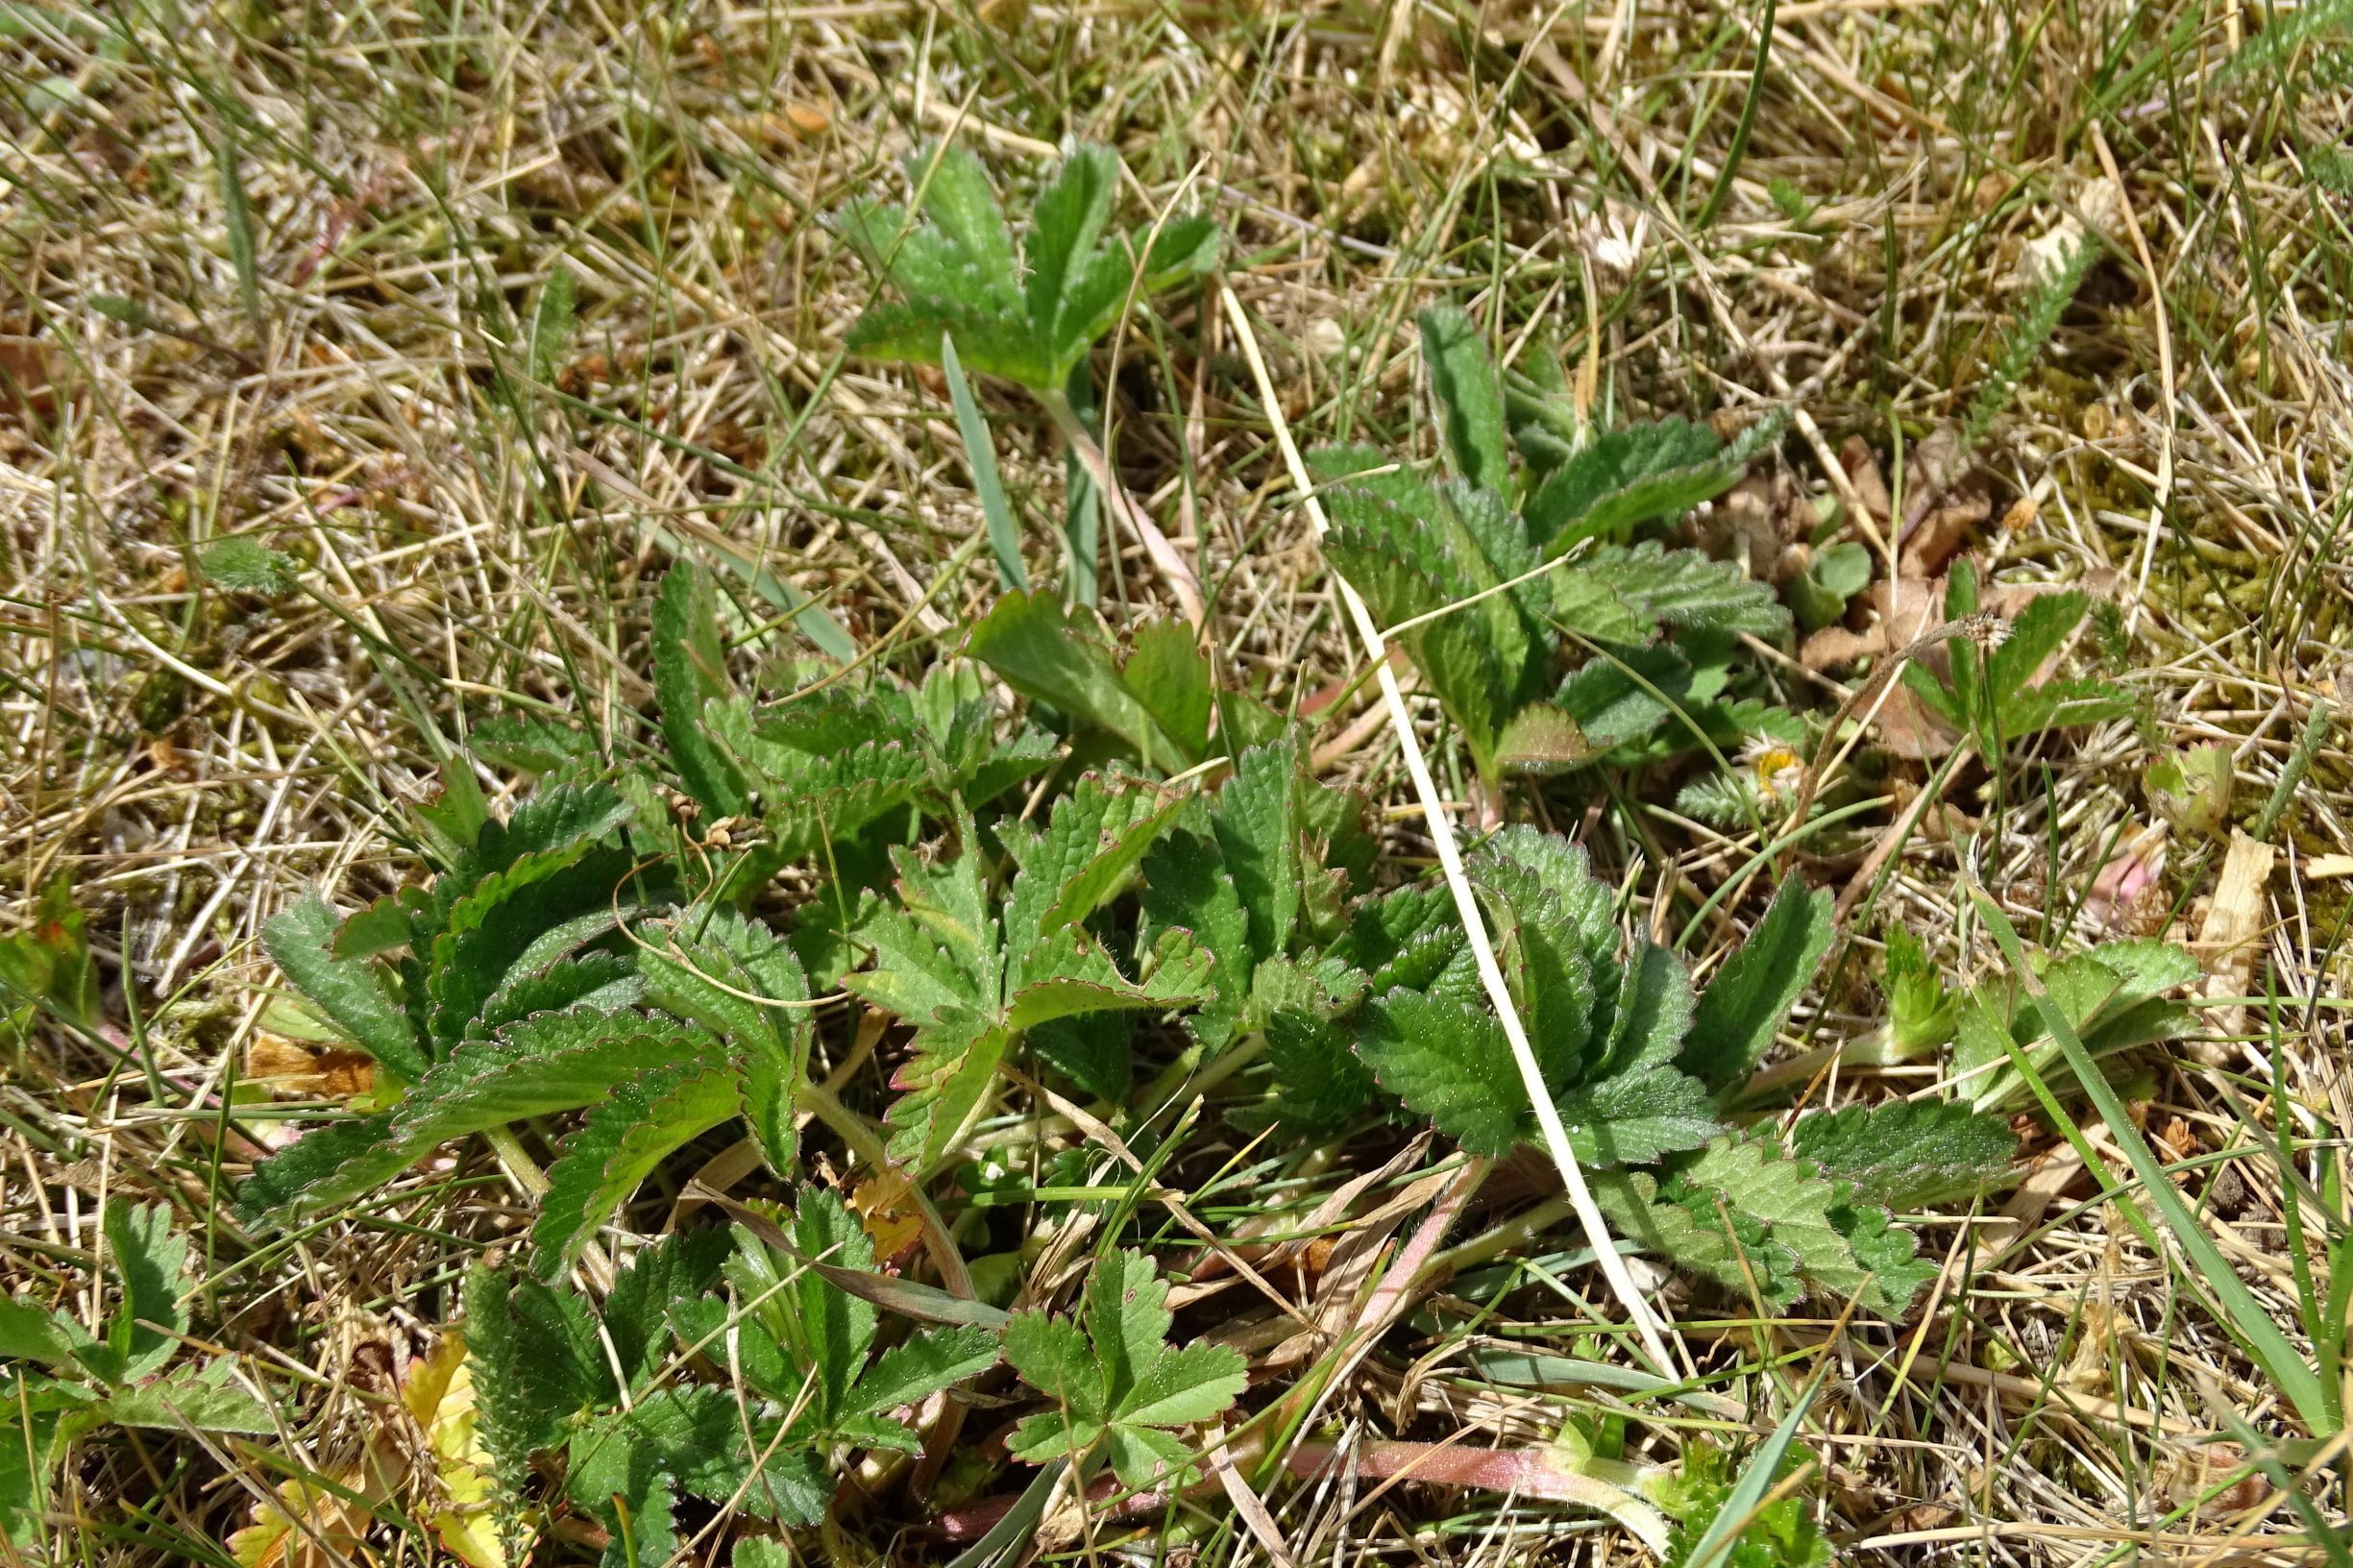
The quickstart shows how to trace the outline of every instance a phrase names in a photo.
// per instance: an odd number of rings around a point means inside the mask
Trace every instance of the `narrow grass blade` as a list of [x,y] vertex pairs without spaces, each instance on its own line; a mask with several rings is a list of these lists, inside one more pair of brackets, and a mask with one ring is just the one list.
[[2316,1370],[2305,1362],[2195,1218],[2068,1019],[2030,968],[2016,931],[1995,901],[1972,881],[1970,895],[2059,1049],[2200,1279],[2220,1304],[2227,1325],[2316,1434],[2328,1429],[2329,1405]]
[[1712,1522],[1684,1560],[1684,1568],[1722,1568],[1774,1484],[1781,1463],[1820,1386],[1825,1373],[1817,1373],[1763,1445],[1756,1451],[1721,1505]]
[[240,297],[250,320],[258,331],[260,320],[256,244],[249,205],[240,171],[240,149],[233,134],[223,135],[215,154],[224,210],[223,215],[230,258],[236,277]]
[[1765,0],[1759,30],[1756,55],[1742,110],[1710,194],[1693,226],[1694,231],[1705,230],[1712,223],[1728,200],[1759,110],[1772,44],[1777,0]]
[[941,358],[971,478],[983,507],[990,542],[1004,587],[1024,592],[1029,588],[1028,576],[1020,554],[1018,533],[1001,482],[989,428],[978,407],[960,364],[950,334],[942,334]]

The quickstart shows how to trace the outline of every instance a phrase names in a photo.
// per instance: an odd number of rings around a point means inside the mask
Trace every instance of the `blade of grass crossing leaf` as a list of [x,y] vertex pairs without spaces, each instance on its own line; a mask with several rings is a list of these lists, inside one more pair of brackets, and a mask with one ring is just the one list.
[[1723,1568],[1746,1527],[1758,1510],[1775,1482],[1782,1459],[1791,1445],[1826,1371],[1826,1366],[1804,1389],[1763,1445],[1758,1449],[1724,1499],[1712,1521],[1684,1561],[1684,1568]]
[[2068,1064],[2203,1284],[2218,1298],[2230,1328],[2313,1431],[2325,1430],[2330,1407],[2316,1370],[2305,1362],[2194,1217],[2060,1007],[2030,968],[2016,931],[1998,906],[1973,880],[1968,888],[1973,901]]
[[231,260],[236,278],[240,298],[257,333],[260,323],[256,245],[250,208],[240,171],[240,148],[233,132],[223,135],[215,154],[223,204],[224,226]]
[[951,335],[942,334],[942,367],[948,385],[961,439],[966,449],[967,464],[982,506],[991,546],[998,566],[1000,580],[1009,589],[1025,592],[1029,586],[1027,572],[1020,555],[1018,536],[998,472],[989,428],[978,407],[956,355]]
[[1056,1459],[1044,1465],[1010,1509],[979,1540],[950,1561],[947,1568],[988,1568],[1011,1558],[1027,1545],[1032,1531],[1045,1510],[1068,1466],[1067,1460]]
[[1760,108],[1778,0],[1766,0],[1759,25],[1756,55],[1742,110],[1711,193],[1693,226],[1696,231],[1707,229],[1728,200]]
[[[1464,869],[1442,794],[1434,779],[1386,651],[1386,642],[1360,596],[1336,573],[1334,578],[1376,676],[1484,989],[1505,1032],[1550,1153],[1604,1273],[1658,1372],[1671,1375],[1674,1367],[1659,1324],[1636,1285],[1581,1172],[1502,970],[1475,892]],[[1220,301],[1239,341],[1289,476],[1321,540],[1330,527],[1312,479],[1291,435],[1270,375],[1244,309],[1227,283],[1219,282]]]

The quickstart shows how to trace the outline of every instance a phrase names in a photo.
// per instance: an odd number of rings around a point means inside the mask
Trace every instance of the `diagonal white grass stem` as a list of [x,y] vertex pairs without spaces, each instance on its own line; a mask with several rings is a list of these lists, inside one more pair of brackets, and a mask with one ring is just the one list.
[[[1605,1275],[1659,1372],[1670,1375],[1675,1371],[1658,1323],[1628,1269],[1584,1180],[1497,961],[1494,947],[1462,864],[1444,799],[1435,785],[1386,653],[1386,641],[1360,597],[1336,572],[1333,577],[1372,666],[1484,988],[1507,1039],[1550,1153]],[[1329,523],[1285,418],[1269,372],[1241,305],[1221,280],[1221,303],[1242,347],[1289,476],[1309,511],[1319,540],[1329,531]]]

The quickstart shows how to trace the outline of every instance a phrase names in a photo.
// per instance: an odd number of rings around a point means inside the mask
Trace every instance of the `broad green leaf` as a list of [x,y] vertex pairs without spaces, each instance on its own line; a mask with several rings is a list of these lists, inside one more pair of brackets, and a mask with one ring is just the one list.
[[1620,971],[1604,1059],[1611,1075],[1644,1066],[1675,1062],[1679,1045],[1689,1032],[1694,1003],[1688,971],[1679,958],[1664,947],[1637,938]]
[[591,1110],[581,1130],[569,1139],[549,1172],[550,1187],[532,1229],[531,1269],[544,1278],[556,1278],[594,1233],[667,1157],[696,1137],[737,1115],[742,1105],[735,1070],[720,1062],[661,1064],[614,1088],[607,1098]]
[[282,1430],[271,1407],[233,1380],[235,1357],[217,1357],[202,1367],[177,1367],[161,1377],[114,1390],[94,1409],[115,1426],[181,1432],[275,1435]]
[[1725,1090],[1745,1079],[1771,1049],[1777,1033],[1816,971],[1832,940],[1831,896],[1826,891],[1809,892],[1793,872],[1780,886],[1768,909],[1739,948],[1722,965],[1700,998],[1678,1065],[1713,1090]]
[[424,1073],[430,1060],[416,1039],[407,1017],[393,1000],[375,966],[365,958],[336,956],[331,950],[337,924],[333,912],[314,894],[266,922],[263,943],[290,982],[349,1039],[392,1072],[411,1081]]
[[1745,578],[1737,563],[1715,560],[1694,550],[1668,550],[1654,540],[1631,546],[1607,546],[1581,558],[1577,568],[1597,577],[1637,617],[1675,627],[1729,634],[1744,632],[1769,639],[1782,635],[1791,620],[1768,584]]
[[1472,483],[1502,495],[1508,492],[1510,478],[1502,388],[1483,336],[1473,320],[1458,307],[1447,304],[1423,310],[1418,317],[1422,353],[1454,471]]
[[[1837,1188],[1809,1164],[1789,1158],[1778,1146],[1760,1139],[1723,1138],[1712,1143],[1678,1174],[1677,1183],[1696,1195],[1718,1194],[1730,1212],[1767,1226],[1771,1241],[1790,1251],[1808,1285],[1836,1302],[1859,1296],[1865,1309],[1878,1312],[1896,1311],[1899,1306],[1854,1251],[1832,1213],[1842,1207]],[[1693,1211],[1704,1225],[1709,1211],[1692,1203]]]
[[54,1367],[71,1364],[78,1353],[94,1343],[86,1330],[63,1312],[48,1311],[27,1300],[0,1296],[0,1356],[18,1361],[37,1361]]
[[1357,1050],[1382,1086],[1473,1155],[1497,1159],[1508,1153],[1534,1126],[1526,1091],[1501,1024],[1489,1014],[1470,1006],[1404,990],[1394,990],[1365,1005]]
[[968,636],[964,651],[993,668],[1015,690],[1126,740],[1147,765],[1174,770],[1185,765],[1183,751],[1162,729],[1149,709],[1127,686],[1108,649],[1050,593],[1006,594]]
[[1968,1196],[1983,1188],[2006,1185],[2017,1176],[2018,1139],[2005,1118],[1974,1112],[1955,1103],[1932,1101],[1890,1101],[1873,1107],[1854,1105],[1799,1119],[1789,1138],[1792,1154],[1814,1163],[1825,1173],[1848,1184],[1860,1201],[1904,1211]]
[[1703,1085],[1674,1067],[1656,1064],[1639,1067],[1560,1096],[1556,1104],[1580,1164],[1601,1167],[1650,1163],[1665,1154],[1703,1146],[1723,1131],[1711,1097]]
[[1120,172],[1119,159],[1108,147],[1081,146],[1066,156],[1055,180],[1038,198],[1024,248],[1029,272],[1024,287],[1029,322],[1044,348],[1051,375],[1048,386],[1057,387],[1091,345],[1093,323],[1076,319],[1086,308],[1075,297],[1108,221]]
[[972,307],[955,299],[935,294],[918,294],[900,302],[886,302],[870,306],[854,325],[846,342],[850,352],[876,359],[936,364],[943,340],[956,342],[963,364],[979,373],[1011,380],[1034,390],[1053,385],[1054,366],[1040,337],[1019,318]]
[[1150,715],[1186,762],[1196,762],[1207,754],[1214,682],[1210,661],[1199,651],[1193,631],[1179,620],[1155,620],[1134,633],[1133,649],[1122,670],[1121,680]]
[[128,1382],[159,1371],[178,1351],[189,1318],[180,1299],[189,1256],[189,1240],[173,1228],[170,1209],[160,1204],[135,1206],[118,1197],[109,1200],[104,1224],[109,1262],[119,1282],[121,1297],[109,1328],[107,1381]]
[[739,815],[746,807],[746,785],[735,766],[717,747],[702,723],[705,702],[732,695],[733,687],[726,671],[718,596],[700,566],[681,559],[665,576],[652,616],[654,684],[671,762],[684,789],[712,819]]
[[1181,810],[1183,797],[1091,774],[1054,804],[1044,829],[1025,835],[1009,834],[1008,846],[1019,869],[1007,896],[1003,916],[1005,941],[1017,975],[1025,979],[1042,973],[1031,944],[1088,918],[1125,886],[1150,847]]

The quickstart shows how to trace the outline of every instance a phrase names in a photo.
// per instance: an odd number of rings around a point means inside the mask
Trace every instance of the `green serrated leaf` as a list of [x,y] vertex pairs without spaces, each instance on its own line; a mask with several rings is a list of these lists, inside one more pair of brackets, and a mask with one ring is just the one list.
[[531,1232],[533,1271],[544,1278],[556,1278],[611,1213],[674,1151],[709,1129],[734,1116],[741,1108],[737,1075],[726,1064],[691,1062],[660,1065],[614,1088],[607,1098],[591,1110],[581,1130],[569,1139],[549,1172],[550,1186]]
[[998,1335],[981,1326],[963,1326],[919,1334],[879,1355],[857,1381],[852,1396],[855,1413],[880,1413],[914,1404],[987,1369],[998,1360]]
[[666,1369],[672,1335],[672,1312],[682,1302],[707,1300],[731,1251],[729,1235],[724,1229],[707,1227],[674,1233],[639,1252],[615,1281],[602,1309],[606,1335],[614,1348],[623,1385],[633,1392]]
[[1712,1090],[1725,1090],[1746,1078],[1772,1047],[1777,1034],[1816,971],[1832,940],[1831,896],[1826,890],[1809,892],[1793,872],[1780,886],[1767,911],[1740,947],[1724,963],[1701,996],[1678,1064]]
[[1084,1333],[1071,1321],[1034,1311],[1016,1312],[1003,1333],[1003,1356],[1024,1382],[1084,1419],[1100,1420],[1106,1412],[1103,1379]]
[[47,1310],[26,1300],[0,1297],[0,1357],[22,1361],[37,1361],[54,1367],[72,1363],[79,1352],[94,1343],[86,1330],[63,1312]]
[[1501,1024],[1490,1015],[1472,1006],[1406,990],[1394,990],[1365,1004],[1357,1050],[1382,1086],[1473,1155],[1494,1159],[1507,1155],[1534,1126],[1520,1075]]
[[1155,620],[1134,633],[1132,650],[1122,670],[1122,680],[1189,764],[1207,755],[1214,682],[1210,661],[1200,652],[1193,630],[1178,620]]
[[116,1426],[180,1432],[276,1435],[282,1430],[273,1409],[256,1394],[233,1381],[237,1359],[226,1356],[213,1359],[202,1367],[179,1367],[159,1378],[114,1390],[93,1411]]
[[1983,1188],[2006,1185],[2017,1178],[2018,1139],[2005,1118],[1940,1101],[1892,1101],[1874,1106],[1853,1105],[1799,1119],[1790,1136],[1790,1151],[1848,1185],[1860,1201],[1901,1211],[1970,1196]]
[[680,915],[642,948],[639,963],[649,995],[664,1009],[706,1027],[730,1043],[740,1071],[744,1114],[770,1167],[781,1175],[790,1171],[797,1153],[794,1097],[805,1080],[813,1027],[808,981],[794,951],[766,928],[728,910]]
[[663,737],[683,789],[713,818],[738,815],[745,809],[747,788],[737,769],[722,754],[703,725],[705,702],[732,696],[720,629],[719,600],[707,576],[695,562],[680,560],[666,575],[652,615],[654,687],[661,712]]
[[[120,1300],[110,1325],[100,1375],[121,1384],[147,1376],[162,1368],[180,1349],[180,1337],[190,1321],[180,1298],[189,1255],[189,1241],[173,1227],[170,1210],[161,1204],[135,1206],[118,1197],[109,1200],[104,1220],[109,1263],[120,1283]],[[84,1352],[86,1362],[97,1355],[98,1346]]]
[[214,540],[202,548],[197,556],[198,569],[206,579],[226,590],[274,597],[292,591],[301,567],[291,556],[268,547],[250,535],[233,535]]
[[331,950],[337,924],[333,912],[315,894],[266,922],[263,943],[290,982],[345,1036],[391,1072],[410,1081],[423,1074],[431,1061],[415,1036],[408,1017],[392,998],[377,968],[365,958],[336,956]]

